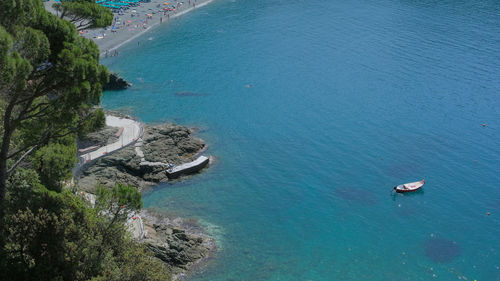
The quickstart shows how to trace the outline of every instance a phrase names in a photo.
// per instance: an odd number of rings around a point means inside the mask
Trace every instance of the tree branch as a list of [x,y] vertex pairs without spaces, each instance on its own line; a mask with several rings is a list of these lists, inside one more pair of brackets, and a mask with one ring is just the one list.
[[[43,106],[47,106],[51,104],[48,102],[41,102],[37,104],[37,105],[26,111],[26,114],[32,113],[32,112],[36,111],[36,110],[41,108]],[[40,112],[46,110],[47,107],[44,108],[39,111]]]
[[[49,136],[50,129],[53,127],[50,127],[43,133],[41,138],[40,139],[40,140],[33,144],[27,145],[13,153],[9,155],[8,155],[7,159],[9,159],[22,152],[32,146],[35,147],[39,146],[40,145],[49,139],[50,139]],[[30,151],[31,153],[31,150]]]
[[36,145],[32,147],[18,159],[14,165],[7,170],[7,175],[8,175],[24,160],[33,150],[39,146],[39,144]]
[[[49,136],[50,131],[54,128],[52,127],[46,129],[39,141],[34,144],[27,145],[21,148],[7,156],[7,159],[9,159],[24,151],[30,147],[33,146],[36,148],[45,142],[48,141],[61,138],[66,136],[77,132],[81,125],[91,117],[92,115],[89,113],[80,120],[79,120],[77,124],[64,133],[62,134],[58,134],[50,136]],[[29,154],[32,150],[30,148]]]
[[81,24],[76,27],[78,31],[86,29],[90,27],[91,25],[92,27],[92,23],[87,23],[85,24]]
[[[20,117],[16,120],[22,121],[33,118],[38,118],[43,117],[49,115],[47,114],[50,114],[45,111],[50,108],[50,104],[46,104],[48,105],[36,113],[29,115],[25,115],[24,117]],[[34,110],[30,110],[30,111],[26,113],[29,113],[33,111]]]

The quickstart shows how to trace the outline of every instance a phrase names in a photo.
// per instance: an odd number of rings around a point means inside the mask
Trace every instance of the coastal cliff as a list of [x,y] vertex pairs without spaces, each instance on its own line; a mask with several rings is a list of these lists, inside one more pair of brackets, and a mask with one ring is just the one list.
[[[87,200],[95,203],[95,188],[99,185],[113,187],[117,182],[136,186],[141,191],[159,183],[169,181],[166,173],[171,164],[178,165],[194,160],[198,154],[206,148],[204,141],[192,135],[193,131],[186,127],[168,123],[150,126],[144,125],[144,134],[135,142],[121,149],[105,155],[83,166],[76,178],[78,188],[81,194],[85,194]],[[215,252],[215,242],[194,219],[170,218],[156,210],[143,210],[128,221],[129,229],[134,239],[142,243],[160,260],[169,266],[174,276],[174,280],[181,279],[189,273],[192,268],[198,266]],[[108,126],[97,132],[89,134],[79,139],[78,144],[80,150],[84,151],[90,147],[100,147],[114,143],[120,140],[119,133],[123,132],[122,128]],[[131,116],[109,111],[108,115],[133,120]]]

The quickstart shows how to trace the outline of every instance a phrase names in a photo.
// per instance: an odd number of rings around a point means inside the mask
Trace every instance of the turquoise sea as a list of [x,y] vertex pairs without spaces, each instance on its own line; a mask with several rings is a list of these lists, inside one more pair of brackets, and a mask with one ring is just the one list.
[[[143,196],[146,207],[157,207],[175,215],[199,219],[218,240],[219,251],[203,270],[189,278],[194,281],[246,280],[500,280],[500,2],[495,0],[308,0],[216,0],[210,4],[160,27],[121,48],[119,56],[102,60],[110,68],[135,84],[130,90],[104,93],[103,104],[106,108],[123,110],[151,123],[169,121],[198,128],[198,135],[209,143],[208,154],[217,157],[216,163],[202,174],[174,184],[161,185]],[[421,193],[391,197],[392,186],[423,179],[427,182]]]

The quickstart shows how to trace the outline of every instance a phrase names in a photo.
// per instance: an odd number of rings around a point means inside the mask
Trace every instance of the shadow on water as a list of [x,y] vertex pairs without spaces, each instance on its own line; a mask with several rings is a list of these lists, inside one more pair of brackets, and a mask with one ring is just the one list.
[[394,211],[398,216],[405,217],[412,217],[417,215],[421,213],[421,208],[424,206],[421,206],[421,200],[413,200],[417,197],[424,194],[423,188],[414,192],[404,193],[397,193],[393,190],[391,190],[390,196],[393,201],[397,203],[398,208]]
[[419,190],[412,192],[402,193],[398,193],[394,191],[394,189],[391,190],[390,195],[391,196],[393,201],[396,201],[398,197],[399,198],[406,198],[419,196],[423,196],[424,194],[424,190],[425,189],[421,188]]
[[387,166],[384,170],[384,172],[388,175],[399,178],[404,178],[408,176],[409,175],[416,175],[420,174],[422,169],[420,165],[417,163],[413,163],[407,162],[409,163],[404,163],[394,164]]
[[460,256],[461,252],[460,246],[454,241],[438,238],[431,238],[426,241],[424,246],[425,250],[425,254],[428,258],[437,263],[446,263],[451,261],[456,257]]
[[199,97],[206,96],[209,94],[203,93],[199,93],[186,91],[184,92],[177,92],[173,95],[180,97]]

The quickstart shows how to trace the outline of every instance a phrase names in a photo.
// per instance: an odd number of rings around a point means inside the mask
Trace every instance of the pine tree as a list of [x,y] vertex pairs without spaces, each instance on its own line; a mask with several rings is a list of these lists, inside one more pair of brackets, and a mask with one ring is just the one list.
[[[46,11],[40,0],[0,0],[0,108],[1,112],[0,151],[0,231],[4,231],[6,184],[9,174],[33,152],[52,141],[76,133],[87,126],[94,113],[94,108],[100,101],[102,86],[108,78],[107,68],[99,64],[99,51],[95,43],[78,35],[75,25]],[[5,244],[0,237],[0,249]]]

